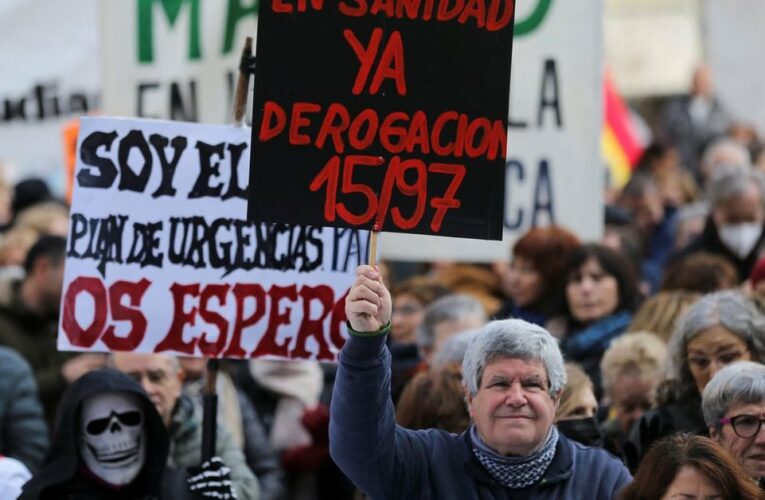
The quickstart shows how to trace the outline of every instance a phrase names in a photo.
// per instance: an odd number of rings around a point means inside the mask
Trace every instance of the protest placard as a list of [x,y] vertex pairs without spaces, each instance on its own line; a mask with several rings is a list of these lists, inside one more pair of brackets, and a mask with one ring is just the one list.
[[248,208],[249,219],[261,222],[284,222],[487,239],[501,239],[513,20],[515,0],[344,0],[326,3],[322,0],[267,0],[260,5],[257,39],[253,123],[252,188]]
[[369,234],[349,229],[334,229],[277,223],[255,224],[245,220],[248,177],[249,130],[245,128],[147,120],[83,118],[80,127],[58,342],[59,350],[165,352],[178,355],[241,358],[268,356],[333,360],[345,339],[344,297],[353,280],[355,267],[366,259]]
[[[52,2],[41,0],[4,0],[0,5],[0,30],[2,34],[0,96],[0,163],[8,162],[18,170],[9,172],[3,168],[2,176],[12,175],[11,181],[38,175],[48,181],[53,190],[63,192],[64,173],[62,167],[61,127],[72,118],[96,110],[100,100],[100,68],[98,62],[98,31],[97,0],[63,0]],[[58,48],[66,46],[65,56]]]
[[197,0],[133,0],[124,2],[99,2],[99,46],[103,71],[103,112],[110,115],[155,118],[206,123],[229,123],[239,63],[239,51],[246,37],[256,35],[258,0],[201,1]]
[[387,234],[380,238],[380,254],[385,259],[430,261],[440,259],[480,262],[509,259],[511,246],[520,236],[533,227],[557,224],[573,230],[582,240],[591,241],[601,237],[603,229],[603,188],[606,183],[606,170],[601,153],[601,135],[603,119],[603,0],[573,1],[531,0],[517,3],[512,57],[513,75],[510,87],[509,125],[503,218],[504,236],[501,242],[401,234]]

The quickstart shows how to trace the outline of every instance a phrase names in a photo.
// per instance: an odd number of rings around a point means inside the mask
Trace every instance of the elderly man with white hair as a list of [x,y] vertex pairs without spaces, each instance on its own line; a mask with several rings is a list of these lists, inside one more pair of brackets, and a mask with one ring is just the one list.
[[761,426],[765,419],[765,365],[753,362],[741,361],[729,365],[720,370],[705,387],[702,398],[702,407],[705,421],[709,428],[710,437],[715,440],[733,456],[747,471],[753,478],[761,481],[765,476],[765,429]]
[[603,450],[583,446],[566,439],[552,424],[565,378],[563,360],[555,339],[545,329],[520,320],[493,321],[479,330],[470,343],[463,362],[467,404],[473,423],[465,433],[458,435],[434,429],[415,431],[396,426],[390,394],[390,354],[384,342],[390,329],[391,300],[378,271],[368,266],[359,266],[356,280],[346,299],[346,310],[351,334],[342,352],[333,395],[330,426],[330,451],[337,464],[356,485],[373,499],[457,499],[461,500],[525,498],[556,499],[612,499],[632,479],[623,464]]

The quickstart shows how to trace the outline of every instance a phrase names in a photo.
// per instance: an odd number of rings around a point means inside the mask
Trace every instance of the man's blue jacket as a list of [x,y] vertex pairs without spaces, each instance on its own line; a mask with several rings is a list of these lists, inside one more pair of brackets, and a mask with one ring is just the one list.
[[513,491],[497,483],[474,457],[469,432],[458,435],[439,430],[412,431],[396,425],[394,409],[390,396],[390,354],[385,344],[385,335],[365,337],[351,335],[341,353],[331,406],[330,435],[330,453],[339,467],[357,486],[374,500],[391,499],[485,500],[494,499],[562,499],[611,500],[632,478],[621,462],[603,450],[584,446],[560,436],[553,461],[540,482],[528,488]]

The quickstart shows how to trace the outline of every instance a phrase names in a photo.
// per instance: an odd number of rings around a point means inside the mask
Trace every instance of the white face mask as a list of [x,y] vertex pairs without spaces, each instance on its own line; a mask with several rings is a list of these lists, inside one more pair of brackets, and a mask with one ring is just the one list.
[[759,223],[740,223],[738,224],[725,224],[720,227],[718,231],[719,236],[724,245],[736,255],[740,258],[744,258],[750,254],[760,237],[763,226]]
[[125,393],[108,393],[90,397],[83,402],[82,407],[80,434],[80,454],[89,470],[104,481],[115,486],[123,486],[133,481],[142,469],[145,459],[144,413],[140,406],[136,395]]

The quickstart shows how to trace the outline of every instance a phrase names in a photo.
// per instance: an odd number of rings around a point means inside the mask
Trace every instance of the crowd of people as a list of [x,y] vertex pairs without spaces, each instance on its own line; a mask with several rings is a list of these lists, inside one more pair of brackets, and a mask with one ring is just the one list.
[[418,265],[382,261],[373,266],[360,266],[346,302],[349,336],[336,364],[310,361],[224,360],[217,380],[218,408],[215,456],[203,458],[202,388],[207,365],[204,359],[122,352],[106,354],[58,352],[56,344],[68,221],[67,207],[38,179],[0,187],[0,498],[47,499],[116,499],[230,498],[277,500],[558,498],[562,499],[765,498],[765,181],[765,148],[751,128],[732,120],[714,97],[707,69],[699,69],[689,95],[670,102],[628,183],[620,190],[607,189],[603,239],[587,242],[560,225],[532,228],[516,240],[507,259],[495,263],[435,262]]

